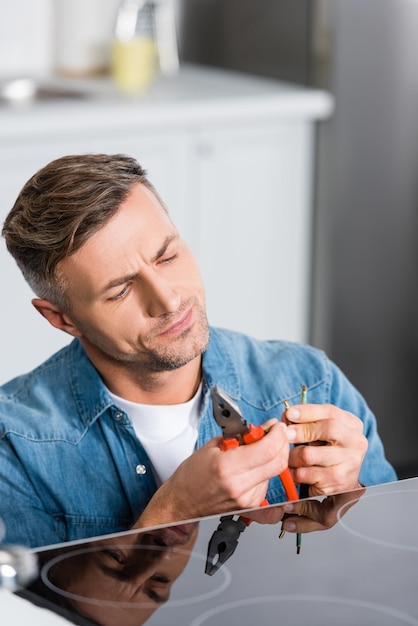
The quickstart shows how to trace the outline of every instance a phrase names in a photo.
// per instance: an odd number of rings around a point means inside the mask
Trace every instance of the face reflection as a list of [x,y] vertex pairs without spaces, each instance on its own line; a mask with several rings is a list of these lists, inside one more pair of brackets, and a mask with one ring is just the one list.
[[99,359],[155,371],[164,371],[178,368],[200,355],[206,346],[208,338],[204,289],[196,262],[189,248],[181,237],[156,196],[145,185],[137,184],[112,220],[91,237],[82,248],[59,264],[59,272],[68,285],[65,292],[71,307],[66,318],[75,326],[71,333],[80,337],[93,361]]
[[[169,599],[172,585],[185,568],[196,540],[199,523],[190,523],[142,533],[138,535],[129,535],[93,544],[95,549],[73,557],[69,555],[50,569],[49,576],[54,585],[75,596],[73,604],[81,614],[93,620],[102,626],[138,626],[146,621],[158,607]],[[98,600],[97,604],[88,602],[89,599]],[[104,600],[104,606],[99,601]]]

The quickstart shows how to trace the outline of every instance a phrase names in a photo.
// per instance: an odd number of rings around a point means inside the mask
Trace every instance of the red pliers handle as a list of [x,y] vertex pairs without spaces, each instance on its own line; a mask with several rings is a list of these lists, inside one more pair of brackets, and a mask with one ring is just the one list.
[[[265,429],[260,425],[255,426],[246,422],[238,406],[229,395],[218,387],[213,387],[211,393],[214,419],[221,428],[223,433],[223,439],[220,445],[221,449],[226,450],[242,445],[248,445],[262,439],[267,433]],[[289,468],[286,468],[279,476],[281,480],[288,500],[299,500],[299,495]],[[265,500],[263,504],[269,504]]]
[[[248,445],[257,441],[264,437],[268,432],[260,425],[256,426],[247,423],[243,417],[237,404],[222,390],[218,386],[211,389],[214,417],[218,425],[222,428],[223,438],[219,446],[223,450],[228,450],[243,445]],[[214,574],[233,553],[237,547],[239,536],[252,521],[247,516],[221,516],[219,525],[209,541],[205,572],[210,575]],[[287,468],[279,475],[288,500],[299,500],[299,495],[289,468]],[[269,504],[268,500],[264,499],[260,506],[265,506]]]
[[[261,425],[255,426],[245,422],[245,426],[243,426],[249,430],[245,433],[239,433],[239,437],[224,438],[219,445],[222,450],[226,450],[234,448],[244,444],[248,445],[261,439],[266,435],[266,431]],[[299,494],[290,471],[287,467],[279,476],[283,485],[286,494],[287,500],[299,500]],[[261,504],[261,506],[266,506],[269,502],[265,499]]]

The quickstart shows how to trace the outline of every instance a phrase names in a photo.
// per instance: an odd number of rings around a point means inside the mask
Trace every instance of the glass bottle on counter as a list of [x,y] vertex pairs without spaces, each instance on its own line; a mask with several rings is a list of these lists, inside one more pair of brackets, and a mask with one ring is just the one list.
[[157,75],[173,76],[178,72],[179,63],[173,0],[121,0],[117,14],[111,57],[111,74],[115,85],[119,91],[128,94],[141,93]]
[[151,81],[159,70],[159,59],[156,35],[155,10],[155,3],[150,0],[122,0],[117,13],[114,40],[112,44],[111,65],[111,74],[116,87],[122,92],[130,94],[141,92]]

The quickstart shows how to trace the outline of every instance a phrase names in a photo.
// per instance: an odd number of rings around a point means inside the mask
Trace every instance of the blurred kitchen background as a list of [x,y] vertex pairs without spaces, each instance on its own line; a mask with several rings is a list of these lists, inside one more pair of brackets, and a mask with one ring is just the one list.
[[[417,426],[415,403],[418,367],[418,303],[417,299],[418,229],[418,0],[173,0],[180,63],[193,63],[267,77],[311,87],[323,87],[336,97],[333,117],[319,123],[316,135],[313,250],[309,341],[325,350],[364,394],[376,415],[387,452],[401,478],[418,474]],[[71,69],[71,46],[76,57],[77,41],[88,23],[98,43],[97,58],[90,61],[94,70],[107,65],[108,42],[114,25],[117,0],[21,0],[17,4],[0,0],[0,76],[33,74],[50,75],[66,65]],[[65,4],[85,16],[74,23],[62,16]],[[292,245],[299,246],[295,236]]]

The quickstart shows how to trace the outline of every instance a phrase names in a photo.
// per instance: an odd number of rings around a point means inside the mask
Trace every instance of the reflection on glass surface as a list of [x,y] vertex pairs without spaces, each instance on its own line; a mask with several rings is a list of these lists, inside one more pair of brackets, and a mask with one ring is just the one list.
[[[271,626],[276,623],[288,626],[418,626],[418,605],[416,587],[418,576],[418,534],[415,529],[418,516],[418,478],[356,490],[351,492],[242,512],[253,521],[241,535],[236,550],[212,577],[204,573],[208,543],[219,523],[219,516],[203,518],[196,523],[167,528],[139,530],[34,551],[42,565],[39,578],[19,595],[46,607],[78,625],[146,626]],[[303,536],[301,553],[297,554],[295,541],[298,530]],[[280,540],[282,528],[288,528]]]
[[[41,598],[49,605],[53,605],[74,623],[107,626],[138,626],[149,620],[156,610],[168,602],[173,585],[185,570],[193,553],[198,535],[199,522],[194,522],[164,528],[127,533],[102,539],[64,546],[38,552],[40,575],[35,583],[23,595],[38,602]],[[329,529],[355,504],[364,493],[365,489],[352,492],[249,511],[245,513],[249,520],[260,525],[280,525],[275,534],[275,539],[282,535],[282,529],[293,522],[297,524],[297,529],[304,533]],[[205,588],[204,561],[199,554],[198,565],[201,587]],[[185,604],[194,602],[199,594],[195,585]],[[216,518],[206,520],[206,528],[208,532],[216,527]],[[224,590],[217,574],[219,592]],[[192,572],[191,578],[196,582],[197,576]],[[293,533],[288,535],[294,538],[297,534]],[[244,545],[244,551],[249,547]]]
[[81,546],[69,546],[44,552],[39,555],[41,566],[41,575],[35,584],[31,587],[31,591],[86,619],[82,623],[99,624],[103,626],[138,626],[146,621],[158,607],[168,601],[172,586],[187,565],[197,537],[199,523],[195,522],[140,533],[129,534],[94,542],[85,543]]
[[210,538],[208,545],[205,573],[212,576],[232,557],[238,546],[240,535],[253,520],[263,524],[274,524],[282,521],[282,527],[278,538],[282,538],[288,529],[296,533],[296,553],[300,554],[303,533],[329,529],[352,507],[365,492],[365,488],[354,491],[330,496],[318,500],[310,499],[289,503],[275,507],[257,509],[241,515],[225,515],[221,516],[219,525]]

